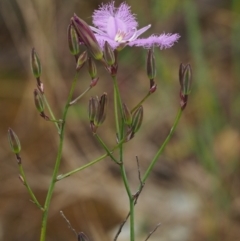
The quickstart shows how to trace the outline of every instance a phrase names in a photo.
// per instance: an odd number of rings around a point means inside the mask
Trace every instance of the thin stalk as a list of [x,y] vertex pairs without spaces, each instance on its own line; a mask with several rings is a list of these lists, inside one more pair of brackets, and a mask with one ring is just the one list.
[[163,143],[154,157],[148,168],[145,173],[142,179],[142,183],[146,183],[145,182],[151,172],[159,157],[162,153],[165,147],[171,138],[177,126],[183,111],[181,108],[178,112],[173,125],[168,135]]
[[132,109],[131,112],[132,114],[141,104],[142,106],[142,104],[151,94],[149,91],[146,96]]
[[121,140],[120,135],[120,126],[119,122],[118,109],[117,91],[116,83],[116,79],[114,78],[113,77],[114,83],[114,108],[115,120],[117,132],[117,136],[118,140]]
[[[129,184],[124,165],[123,158],[123,145],[122,143],[119,147],[119,158],[121,175],[123,180],[126,191],[129,199],[130,215],[130,241],[134,241],[135,240],[134,221],[134,199],[130,189]],[[124,125],[123,116],[122,103],[120,93],[118,88],[116,76],[112,76],[112,77],[114,84],[114,105],[115,113],[115,118],[117,118],[118,118],[118,110],[119,111],[121,112],[121,127],[119,124],[118,119],[116,121],[116,123],[118,123],[117,129],[118,127],[118,136],[119,140],[123,140]]]
[[46,237],[46,231],[48,214],[51,200],[54,189],[59,168],[62,156],[63,143],[65,131],[65,127],[67,114],[75,87],[77,80],[78,76],[77,72],[74,77],[73,81],[68,97],[67,102],[64,109],[62,118],[63,122],[61,126],[60,133],[60,140],[58,149],[57,156],[53,173],[51,181],[46,198],[44,206],[44,209],[42,219],[42,225],[41,230],[40,241],[45,241]]
[[91,90],[92,86],[89,86],[84,92],[75,99],[69,103],[71,104],[69,105],[73,105],[74,104],[80,99],[90,90]]
[[51,108],[46,97],[44,93],[42,93],[42,95],[45,105],[46,105],[49,112],[52,120],[55,124],[56,127],[58,131],[59,134],[60,132],[60,128],[58,124],[58,121],[57,121]]
[[111,152],[99,136],[95,133],[94,135],[95,137],[107,153],[115,163],[120,164],[111,153]]
[[108,156],[107,152],[106,154],[105,154],[94,160],[88,163],[87,164],[73,170],[67,173],[59,175],[58,177],[57,175],[56,181],[59,181],[76,173],[77,172],[81,171],[89,167],[102,160]]
[[25,173],[23,169],[22,164],[18,164],[19,168],[19,173],[20,171],[21,176],[23,179],[23,183],[26,187],[28,192],[31,197],[33,202],[37,205],[37,207],[43,211],[44,211],[44,209],[40,203],[38,201],[29,185],[27,181]]
[[[57,181],[59,181],[74,174],[87,168],[102,160],[108,156],[110,155],[107,153],[90,162],[85,165],[75,169],[67,173],[59,175],[56,180]],[[111,151],[110,149],[110,153],[111,153],[119,147],[119,145],[121,145],[124,141],[123,139],[122,142],[118,143]]]
[[[135,226],[134,217],[134,198],[131,192],[128,181],[125,170],[124,163],[120,164],[121,175],[123,180],[126,191],[129,199],[130,219],[130,241],[134,241],[135,239],[135,235],[134,224]],[[120,160],[121,162],[121,159]]]

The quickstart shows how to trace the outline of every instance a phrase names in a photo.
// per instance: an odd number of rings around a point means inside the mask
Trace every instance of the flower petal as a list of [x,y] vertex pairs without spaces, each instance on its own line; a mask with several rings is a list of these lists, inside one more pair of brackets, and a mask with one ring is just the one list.
[[159,49],[163,49],[172,47],[173,45],[180,37],[178,34],[160,34],[162,35],[158,36],[153,35],[147,38],[143,39],[137,39],[128,43],[129,46],[141,46],[145,48],[150,48],[153,46],[157,46],[161,48]]
[[151,24],[148,25],[138,30],[134,33],[130,39],[128,39],[128,41],[132,41],[136,39],[142,34],[148,30],[151,26]]
[[126,4],[127,3],[122,3],[119,7],[116,12],[115,17],[122,20],[126,25],[128,28],[127,30],[129,31],[138,27],[138,24],[136,20],[135,15],[131,13],[131,7]]
[[116,49],[118,47],[119,43],[113,40],[107,36],[99,35],[100,34],[95,34],[95,36],[102,50],[103,50],[105,42],[108,42],[110,46],[114,49]]
[[[110,31],[110,27],[114,26],[112,31],[116,33],[119,30],[126,31],[126,32],[130,31],[135,28],[137,28],[138,23],[137,22],[134,15],[131,13],[130,8],[126,3],[123,3],[117,8],[114,7],[114,1],[110,2],[112,3],[106,4],[102,4],[102,5],[99,9],[94,11],[93,16],[93,25],[104,32],[108,32]],[[114,18],[116,22],[116,26],[113,25],[113,20]],[[118,27],[118,29],[115,28]]]

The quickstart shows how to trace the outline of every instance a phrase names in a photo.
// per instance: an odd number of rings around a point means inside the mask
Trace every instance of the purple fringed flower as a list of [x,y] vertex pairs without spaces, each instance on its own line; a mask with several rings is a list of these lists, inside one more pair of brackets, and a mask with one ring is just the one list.
[[90,27],[95,34],[95,35],[102,49],[106,40],[114,50],[115,49],[120,46],[126,46],[124,45],[135,46],[139,46],[146,48],[150,48],[153,46],[157,46],[161,49],[168,48],[172,47],[175,42],[180,38],[179,34],[169,34],[153,35],[147,38],[137,38],[142,34],[149,29],[152,25],[148,25],[138,30],[137,31],[138,24],[136,20],[135,15],[131,13],[130,8],[126,3],[122,3],[117,9],[114,5],[114,1],[107,4],[103,4],[99,9],[94,11],[93,16],[93,25],[96,27]]

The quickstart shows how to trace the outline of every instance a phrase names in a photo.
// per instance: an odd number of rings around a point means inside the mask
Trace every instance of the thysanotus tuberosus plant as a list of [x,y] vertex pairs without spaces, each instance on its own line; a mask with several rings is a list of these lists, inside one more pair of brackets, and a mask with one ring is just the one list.
[[[40,203],[37,199],[27,180],[22,164],[22,159],[20,155],[21,147],[18,137],[10,127],[8,133],[8,139],[12,151],[16,156],[19,169],[19,178],[26,187],[33,202],[39,208],[42,213],[42,222],[40,236],[40,241],[45,241],[47,228],[48,215],[51,201],[55,186],[57,182],[95,164],[109,156],[118,167],[129,201],[129,213],[116,234],[114,240],[117,240],[123,226],[129,217],[130,221],[130,241],[135,241],[134,208],[144,185],[165,147],[169,141],[175,130],[188,101],[188,96],[191,92],[192,72],[190,65],[181,64],[179,70],[180,92],[180,107],[170,131],[165,140],[161,145],[143,175],[139,175],[139,187],[136,191],[131,190],[125,168],[124,151],[124,147],[128,141],[132,141],[139,130],[144,119],[144,102],[157,90],[154,48],[162,50],[173,46],[180,36],[177,34],[170,34],[152,35],[146,38],[141,38],[141,35],[151,27],[151,25],[138,29],[138,23],[135,16],[131,13],[130,8],[126,3],[122,3],[119,7],[115,7],[113,2],[103,5],[93,13],[93,26],[89,26],[86,22],[74,14],[70,21],[68,29],[68,42],[70,51],[75,59],[76,70],[61,118],[56,118],[44,92],[45,87],[41,79],[41,73],[42,71],[40,59],[35,50],[36,49],[32,49],[31,56],[31,64],[32,72],[36,80],[36,87],[33,91],[34,101],[36,108],[40,115],[44,120],[51,121],[56,127],[56,134],[59,135],[59,144],[54,168],[46,197],[44,203]],[[98,84],[98,77],[95,61],[99,61],[113,80],[108,83],[113,85],[114,91],[114,109],[113,114],[108,108],[108,94],[105,92],[99,96],[94,96],[90,97],[88,106],[90,131],[105,151],[106,153],[85,165],[64,174],[59,174],[59,168],[61,163],[66,123],[66,119],[69,108],[76,103],[94,87]],[[120,91],[118,85],[118,56],[122,50],[126,51],[130,51],[133,46],[141,47],[138,51],[145,51],[147,48],[147,74],[149,81],[149,89],[145,96],[139,98],[139,103],[131,103],[132,109],[129,108],[130,103],[123,103]],[[105,120],[107,116],[111,114],[115,117],[116,132],[116,136],[111,137],[115,146],[111,149],[107,146],[98,134],[98,130]],[[77,98],[73,99],[73,95],[81,70],[86,63],[91,77],[91,81],[88,88],[82,93]],[[85,241],[89,239],[83,232],[76,233],[76,239]],[[80,45],[85,46],[86,51],[80,53]]]

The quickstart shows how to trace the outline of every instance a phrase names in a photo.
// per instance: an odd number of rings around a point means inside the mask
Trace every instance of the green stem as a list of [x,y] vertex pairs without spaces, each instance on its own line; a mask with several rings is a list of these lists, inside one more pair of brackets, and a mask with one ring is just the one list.
[[117,132],[117,136],[118,140],[121,140],[120,133],[120,126],[119,122],[118,109],[117,91],[118,88],[117,87],[116,78],[113,77],[114,83],[114,106],[115,120]]
[[163,143],[154,157],[148,168],[145,173],[142,179],[142,183],[146,183],[145,182],[151,172],[159,157],[162,153],[165,147],[171,138],[177,126],[183,111],[181,108],[178,112],[173,125],[168,135]]
[[[119,154],[120,168],[121,174],[124,184],[129,200],[130,214],[130,241],[134,241],[135,240],[134,221],[134,199],[130,189],[129,184],[124,165],[123,158],[123,144],[120,144],[119,149]],[[115,116],[117,129],[118,135],[118,139],[122,141],[123,137],[124,127],[123,115],[122,104],[120,93],[118,88],[116,76],[112,76],[112,77],[114,84],[114,102]],[[121,127],[118,120],[118,111],[122,112],[121,113]]]
[[71,100],[70,105],[73,105],[74,104],[80,99],[90,90],[91,90],[92,86],[89,86],[82,94],[72,101]]
[[55,117],[50,106],[44,93],[42,93],[42,95],[45,105],[46,105],[49,112],[52,120],[54,120],[56,128],[57,128],[59,134],[60,132],[60,128],[58,124],[58,122]]
[[151,94],[149,91],[146,96],[132,109],[131,112],[132,113],[146,100]]
[[67,173],[63,174],[62,174],[58,176],[57,177],[56,181],[59,181],[63,179],[72,175],[72,174],[76,174],[75,173],[85,169],[89,167],[102,160],[108,156],[107,152],[106,154],[105,154],[94,160],[90,162],[85,165],[71,171]]
[[[75,169],[67,173],[63,174],[62,174],[58,176],[56,181],[59,181],[74,174],[87,168],[102,160],[108,156],[109,156],[107,152],[106,154],[105,154],[94,160],[90,162],[85,165]],[[110,153],[111,153],[119,147],[119,145],[121,145],[124,141],[123,139],[122,142],[118,143],[111,151],[110,149]]]
[[99,136],[95,133],[94,135],[98,141],[105,150],[107,152],[108,156],[110,156],[113,161],[118,164],[120,164],[111,153],[111,152]]
[[76,73],[74,77],[72,85],[69,93],[67,102],[64,109],[62,118],[63,122],[60,131],[60,140],[58,149],[57,156],[53,173],[51,181],[46,198],[44,206],[44,210],[42,218],[42,225],[41,230],[40,241],[45,241],[46,237],[46,231],[48,214],[51,200],[54,189],[59,168],[61,160],[62,155],[63,143],[65,131],[65,127],[67,114],[75,87],[77,81],[78,75],[78,73]]
[[25,173],[23,169],[22,164],[18,164],[19,168],[19,173],[20,171],[21,176],[23,179],[23,183],[26,187],[30,196],[31,196],[32,200],[37,206],[37,207],[43,211],[44,211],[44,209],[38,201],[29,185],[27,181]]
[[[130,218],[130,241],[134,241],[135,240],[134,221],[134,198],[132,194],[130,189],[128,180],[126,174],[124,165],[123,162],[120,166],[121,174],[124,184],[129,200]],[[121,162],[121,159],[120,160]]]

